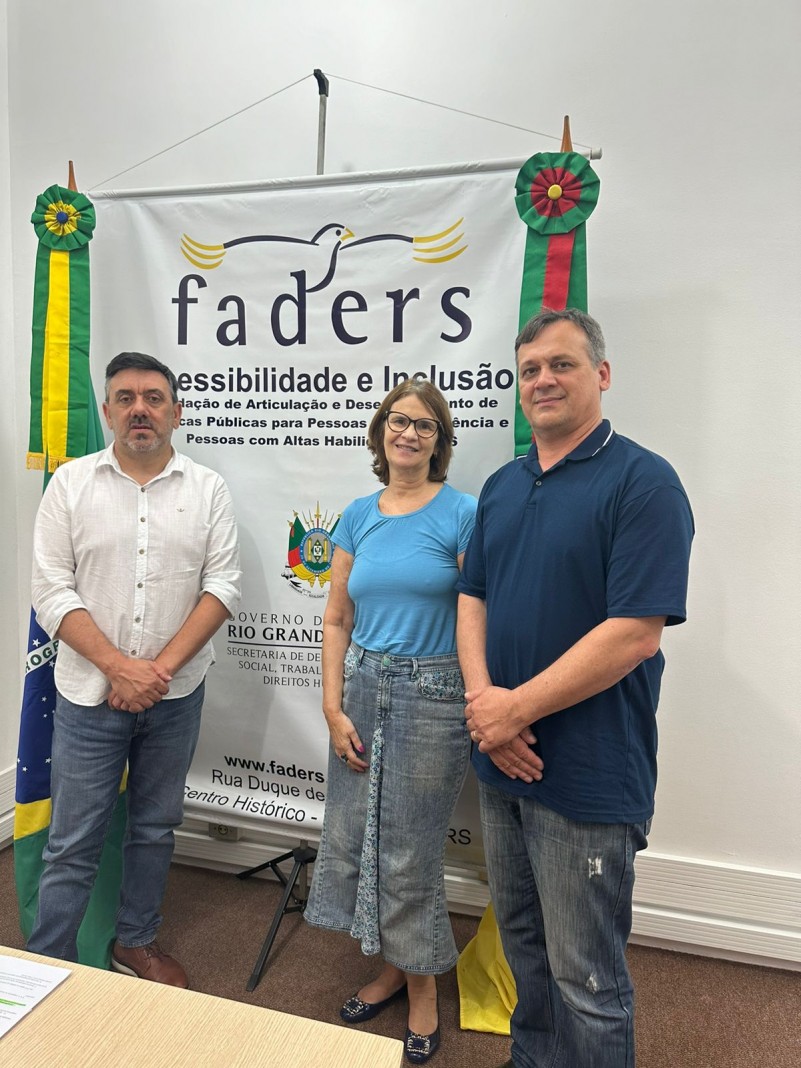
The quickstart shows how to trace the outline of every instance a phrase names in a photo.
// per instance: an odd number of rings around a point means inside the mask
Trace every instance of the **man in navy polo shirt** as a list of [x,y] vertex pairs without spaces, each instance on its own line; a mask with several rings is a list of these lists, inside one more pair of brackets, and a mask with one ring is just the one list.
[[467,693],[466,721],[473,740],[490,886],[504,949],[517,985],[518,1003],[512,1018],[512,1060],[514,1068],[634,1068],[633,992],[624,952],[630,930],[634,854],[646,846],[656,780],[656,711],[664,660],[659,648],[663,627],[683,622],[693,518],[679,477],[665,460],[614,432],[601,413],[601,394],[610,387],[610,370],[600,325],[582,311],[544,311],[528,322],[516,340],[521,405],[535,438],[527,457],[505,465],[485,483],[460,581],[458,644]]

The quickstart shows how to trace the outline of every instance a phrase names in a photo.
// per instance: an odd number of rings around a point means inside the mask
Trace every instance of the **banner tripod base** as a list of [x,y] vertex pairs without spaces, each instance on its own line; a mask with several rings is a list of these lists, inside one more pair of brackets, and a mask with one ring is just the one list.
[[[317,850],[302,842],[300,846],[271,860],[236,874],[239,879],[245,879],[269,867],[284,887],[284,892],[275,913],[268,933],[247,984],[246,990],[251,993],[260,981],[269,954],[278,932],[279,926],[285,914],[296,912],[303,912],[306,904],[306,887],[307,865],[316,859]],[[295,862],[288,879],[278,865],[291,859]],[[301,897],[293,892],[298,879],[301,875]],[[290,897],[295,904],[289,905]]]

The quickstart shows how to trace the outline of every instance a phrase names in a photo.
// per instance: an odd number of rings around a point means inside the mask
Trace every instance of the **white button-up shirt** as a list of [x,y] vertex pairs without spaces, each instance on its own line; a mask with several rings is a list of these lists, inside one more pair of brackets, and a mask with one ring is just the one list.
[[[174,451],[164,470],[143,487],[122,471],[111,446],[107,450],[68,462],[55,472],[40,503],[34,530],[32,600],[38,622],[49,635],[56,634],[66,613],[84,608],[107,639],[126,655],[153,660],[183,625],[204,592],[215,595],[232,615],[239,603],[241,575],[236,523],[229,491],[221,475]],[[55,680],[58,690],[73,703],[92,706],[104,701],[110,687],[107,678],[92,664],[62,641],[56,662]],[[187,696],[200,684],[215,655],[210,641],[171,680],[168,698]]]

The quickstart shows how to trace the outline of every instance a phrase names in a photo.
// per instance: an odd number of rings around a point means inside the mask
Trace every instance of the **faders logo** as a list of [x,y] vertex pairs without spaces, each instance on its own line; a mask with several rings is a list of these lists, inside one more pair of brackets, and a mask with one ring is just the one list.
[[[191,309],[215,306],[225,317],[216,328],[217,343],[226,348],[253,343],[247,294],[231,292],[229,286],[261,278],[258,300],[260,307],[258,329],[270,331],[266,336],[281,347],[306,346],[310,312],[314,311],[317,333],[328,318],[335,337],[344,345],[360,345],[368,340],[363,313],[382,307],[390,318],[393,345],[403,343],[406,318],[411,329],[420,321],[414,310],[423,301],[423,322],[449,343],[463,342],[470,334],[473,325],[464,304],[470,297],[470,287],[457,281],[448,268],[469,249],[463,218],[448,217],[424,227],[430,232],[416,235],[384,231],[357,236],[347,225],[330,221],[305,237],[301,225],[296,233],[247,234],[211,245],[184,233],[180,239],[181,256],[197,270],[181,277],[173,302],[177,310],[177,345],[188,345]],[[383,271],[402,270],[412,262],[423,265],[430,282],[422,293],[419,272],[414,271],[415,285],[405,286],[393,273],[384,278],[383,295],[373,292],[371,297],[355,286],[354,274],[374,286]],[[348,288],[341,289],[335,278],[344,256],[349,264]],[[437,302],[446,322],[427,314]],[[257,251],[255,260],[241,254],[247,248]],[[235,269],[224,279],[231,255]],[[389,262],[377,251],[382,248],[390,250]]]

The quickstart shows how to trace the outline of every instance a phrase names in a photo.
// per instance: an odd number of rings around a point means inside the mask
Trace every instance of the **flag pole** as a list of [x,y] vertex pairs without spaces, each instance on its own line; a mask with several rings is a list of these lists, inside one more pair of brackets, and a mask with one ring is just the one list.
[[[563,130],[561,146],[561,152],[573,152],[573,147],[570,129],[570,123],[569,116],[565,114],[563,124]],[[590,158],[594,158],[591,155]]]
[[72,191],[77,192],[78,188],[76,182],[73,161],[69,159],[68,164],[68,181],[67,188]]

